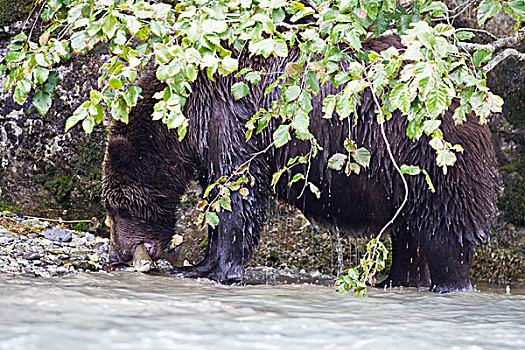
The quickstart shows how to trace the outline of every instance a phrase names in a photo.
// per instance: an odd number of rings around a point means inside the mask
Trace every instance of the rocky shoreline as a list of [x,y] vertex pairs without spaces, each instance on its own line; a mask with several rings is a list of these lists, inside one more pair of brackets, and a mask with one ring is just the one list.
[[[69,276],[85,272],[103,272],[107,270],[108,264],[109,239],[97,236],[91,233],[79,231],[68,228],[64,223],[47,221],[4,212],[0,214],[0,273],[48,278],[63,276]],[[290,284],[297,283],[306,284],[333,285],[334,280],[333,276],[289,269],[278,269],[270,267],[259,266],[247,268],[243,284]],[[166,273],[171,269],[171,265],[165,260],[159,260],[154,263],[151,269],[152,273]],[[118,269],[130,272],[137,272],[137,268],[132,266]]]
[[90,233],[71,230],[61,223],[55,223],[8,214],[0,216],[0,273],[32,275],[46,278],[50,277],[68,275],[86,271],[100,271],[106,263],[109,246],[109,239],[96,236]]

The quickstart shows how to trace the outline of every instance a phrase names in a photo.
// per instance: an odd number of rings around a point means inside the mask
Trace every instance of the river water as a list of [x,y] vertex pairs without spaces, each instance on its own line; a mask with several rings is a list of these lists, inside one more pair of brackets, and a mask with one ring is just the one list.
[[172,276],[145,275],[136,273],[86,273],[64,278],[42,279],[0,275],[0,349],[210,349],[508,349],[525,349],[525,290],[510,290],[510,295],[500,290],[447,294],[442,295],[409,289],[399,290],[372,290],[368,299],[334,293],[332,288],[312,285],[264,286],[223,286],[202,281],[180,279]]

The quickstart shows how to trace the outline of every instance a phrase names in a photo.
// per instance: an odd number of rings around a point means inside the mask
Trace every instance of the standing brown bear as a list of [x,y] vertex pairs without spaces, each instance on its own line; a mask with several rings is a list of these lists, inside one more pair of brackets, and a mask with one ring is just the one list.
[[[137,245],[143,243],[154,261],[162,256],[174,232],[176,207],[190,180],[198,179],[204,188],[224,175],[228,175],[255,153],[267,147],[277,126],[272,123],[261,133],[245,141],[245,123],[262,107],[266,107],[280,95],[277,89],[265,96],[263,92],[270,81],[261,81],[245,98],[235,101],[230,92],[231,86],[238,80],[232,76],[218,77],[212,82],[202,74],[196,80],[184,111],[190,122],[186,137],[179,143],[176,133],[168,130],[164,124],[150,120],[156,100],[152,96],[164,88],[152,71],[144,75],[139,83],[143,90],[143,98],[131,112],[129,124],[115,123],[111,128],[104,169],[103,186],[106,206],[111,219],[111,262],[130,262]],[[410,191],[408,204],[394,224],[392,232],[393,260],[387,285],[427,287],[436,292],[471,290],[469,274],[476,243],[488,238],[487,221],[495,206],[498,179],[489,129],[472,118],[455,128],[450,111],[442,119],[442,129],[448,142],[461,144],[464,150],[446,176],[436,164],[435,154],[426,137],[414,142],[405,137],[406,118],[394,117],[384,124],[396,162],[417,165],[428,170],[437,192],[430,193],[423,177],[408,177]],[[277,187],[277,196],[296,205],[308,218],[329,225],[333,225],[353,236],[375,233],[390,219],[401,204],[404,192],[401,180],[388,156],[379,125],[375,120],[374,105],[370,92],[365,90],[358,110],[359,121],[349,127],[348,120],[322,119],[321,102],[326,95],[337,93],[337,89],[327,83],[313,101],[314,108],[310,115],[310,129],[324,149],[312,161],[308,179],[321,190],[320,200],[307,190],[299,200],[300,184],[288,188],[286,181],[281,180]],[[237,192],[231,194],[231,211],[221,211],[219,226],[210,229],[206,257],[197,266],[177,267],[172,271],[187,277],[204,277],[223,282],[241,279],[259,239],[271,193],[271,176],[292,156],[309,153],[308,142],[296,140],[257,157],[251,162],[250,173],[257,179],[246,200]],[[371,153],[370,166],[358,175],[347,176],[327,167],[327,160],[333,153],[344,153],[343,142],[347,135]],[[284,70],[286,63],[300,53],[293,51],[288,59],[270,58],[261,62],[245,57],[240,59],[243,65],[272,72]],[[369,50],[381,51],[392,45],[400,47],[399,38],[391,37],[367,42]],[[305,173],[298,165],[294,171]]]

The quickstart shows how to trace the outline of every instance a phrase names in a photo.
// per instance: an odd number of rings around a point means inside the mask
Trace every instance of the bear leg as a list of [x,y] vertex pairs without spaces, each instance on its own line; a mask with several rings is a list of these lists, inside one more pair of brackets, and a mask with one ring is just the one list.
[[269,192],[263,189],[263,183],[261,182],[250,189],[250,195],[245,199],[237,192],[231,192],[231,211],[223,210],[219,213],[219,224],[214,228],[209,227],[208,236],[208,249],[205,257],[198,265],[174,268],[170,273],[192,278],[200,277],[207,278],[223,283],[231,283],[242,279],[244,275],[244,269],[252,257],[252,253],[258,242],[260,233],[265,217]]
[[431,278],[431,291],[440,293],[464,291],[472,289],[470,278],[470,271],[474,246],[468,242],[460,242],[456,235],[448,233],[448,232],[439,236],[437,231],[436,234],[432,236],[422,240],[422,247],[429,267]]
[[392,236],[392,265],[388,277],[376,286],[381,287],[397,287],[402,286],[409,287],[426,288],[430,287],[430,276],[428,266],[424,255],[419,244],[419,240],[415,237],[407,230],[398,228]]

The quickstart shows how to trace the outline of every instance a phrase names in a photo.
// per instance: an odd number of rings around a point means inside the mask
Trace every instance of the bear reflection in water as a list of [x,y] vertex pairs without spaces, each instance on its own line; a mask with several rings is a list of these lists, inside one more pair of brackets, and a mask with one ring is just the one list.
[[[274,120],[259,134],[246,141],[246,122],[262,107],[267,108],[279,95],[278,89],[263,95],[272,78],[267,76],[242,99],[235,101],[230,91],[231,86],[239,80],[231,75],[210,81],[204,74],[199,74],[183,113],[190,119],[186,137],[179,142],[176,134],[160,122],[150,120],[156,100],[153,95],[166,87],[155,78],[154,70],[147,70],[139,80],[144,96],[130,114],[129,125],[115,121],[111,128],[104,167],[103,192],[110,219],[111,235],[111,262],[126,263],[132,261],[136,247],[142,245],[153,260],[171,257],[166,250],[174,231],[176,205],[192,179],[197,179],[204,188],[224,175],[229,175],[255,153],[268,147],[277,126]],[[385,123],[386,134],[397,162],[421,167],[428,170],[436,189],[435,193],[430,192],[423,176],[406,176],[409,183],[409,201],[392,227],[393,259],[387,285],[426,287],[438,292],[467,290],[471,288],[469,273],[476,244],[488,237],[487,221],[495,206],[498,181],[490,131],[472,116],[461,126],[455,127],[451,115],[457,104],[456,100],[441,120],[445,139],[465,149],[446,176],[436,164],[435,151],[430,147],[426,135],[414,143],[405,136],[406,118],[394,117]],[[295,205],[309,218],[326,225],[334,225],[353,237],[376,233],[393,215],[404,197],[403,184],[388,156],[375,115],[373,99],[369,90],[364,90],[356,124],[348,119],[322,119],[322,99],[340,90],[327,83],[313,99],[309,130],[319,141],[322,150],[311,162],[308,179],[322,191],[319,200],[308,190],[297,200],[303,186],[298,183],[289,188],[288,181],[297,173],[306,173],[306,165],[294,167],[290,177],[283,176],[277,186],[277,196]],[[196,266],[175,267],[173,272],[188,277],[203,277],[226,283],[241,279],[259,239],[271,193],[271,176],[291,157],[308,154],[311,145],[308,141],[294,140],[283,147],[271,149],[251,162],[250,172],[256,180],[246,200],[237,191],[231,194],[231,211],[224,210],[219,213],[220,223],[214,228],[208,227],[208,246],[205,258]],[[366,147],[371,153],[370,166],[356,175],[347,176],[327,167],[327,159],[336,152],[345,153],[343,142],[348,135],[360,147]],[[284,71],[287,62],[294,61],[301,53],[293,48],[287,59],[273,57],[263,60],[244,55],[239,58],[241,68],[248,67],[274,72]],[[365,45],[368,50],[382,51],[391,46],[402,47],[398,37],[369,40]]]

